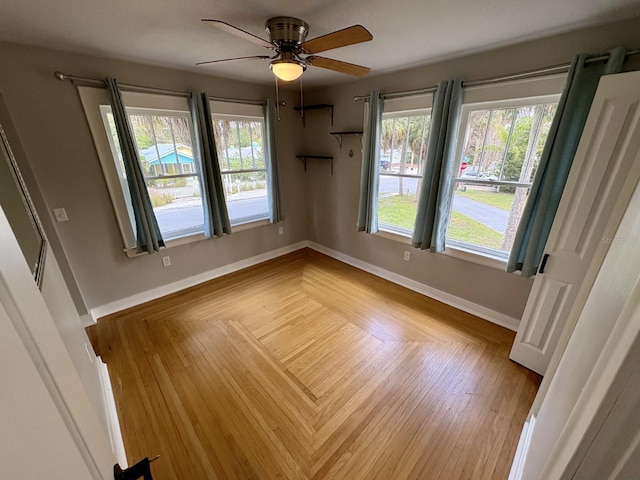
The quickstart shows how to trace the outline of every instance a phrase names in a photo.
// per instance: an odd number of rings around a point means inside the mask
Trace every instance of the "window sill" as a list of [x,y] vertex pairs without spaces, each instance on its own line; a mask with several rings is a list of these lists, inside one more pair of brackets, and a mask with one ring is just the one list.
[[[204,233],[195,233],[165,241],[165,247],[162,249],[168,249],[204,240],[206,239]],[[233,233],[271,224],[268,219],[261,219],[259,220],[252,220],[245,223],[234,225],[232,225],[232,233]],[[137,253],[136,248],[125,248],[124,251],[129,258],[133,258],[145,255],[148,255],[148,252]]]
[[269,219],[265,218],[266,219],[253,220],[249,220],[245,223],[239,223],[232,226],[232,233],[259,227],[269,225],[270,223]]
[[[478,252],[458,246],[447,245],[445,251],[439,253],[449,256],[503,271],[505,271],[507,261],[503,258]],[[406,245],[411,245],[411,239],[409,236],[386,230],[379,230],[375,235],[379,237],[391,240]]]
[[409,245],[411,244],[411,240],[410,236],[404,235],[399,233],[386,230],[380,230],[374,234],[377,236],[404,244]]
[[447,245],[444,252],[441,252],[442,254],[467,261],[503,271],[506,269],[507,260],[497,256],[493,256],[456,246]]
[[[165,241],[165,245],[162,249],[167,249],[196,242],[198,241],[205,240],[206,238],[203,233],[193,233],[184,236]],[[129,258],[133,258],[145,255],[148,255],[148,252],[137,253],[136,248],[125,248],[124,251]]]

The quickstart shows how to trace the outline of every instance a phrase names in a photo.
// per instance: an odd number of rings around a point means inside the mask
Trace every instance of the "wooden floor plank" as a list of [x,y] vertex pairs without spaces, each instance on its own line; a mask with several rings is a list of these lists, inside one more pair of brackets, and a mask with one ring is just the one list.
[[509,361],[508,354],[514,333],[349,266],[311,250],[305,249],[106,317],[88,330],[95,351],[108,365],[129,462],[160,453],[152,468],[155,480],[195,479],[392,480],[427,479],[506,479],[526,415],[540,383],[540,377]]

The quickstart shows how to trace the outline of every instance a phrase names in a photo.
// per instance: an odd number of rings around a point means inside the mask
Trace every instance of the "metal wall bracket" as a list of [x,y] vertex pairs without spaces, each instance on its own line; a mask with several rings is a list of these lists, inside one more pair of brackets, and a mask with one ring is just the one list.
[[327,109],[329,110],[331,121],[331,126],[333,126],[333,122],[334,114],[333,105],[327,104],[319,104],[315,105],[303,106],[294,107],[294,110],[300,112],[300,118],[303,123],[303,127],[306,127],[305,112],[310,110]]
[[359,138],[361,146],[362,148],[362,140],[363,132],[361,131],[342,131],[340,132],[330,132],[330,136],[331,134],[337,141],[339,145],[340,149],[341,152],[342,150],[343,140],[343,136],[352,135],[353,135]]
[[299,159],[303,162],[304,166],[305,172],[307,171],[307,160],[310,159],[316,159],[329,160],[330,164],[330,167],[331,175],[333,175],[333,157],[331,156],[326,156],[306,155],[298,155],[295,157]]

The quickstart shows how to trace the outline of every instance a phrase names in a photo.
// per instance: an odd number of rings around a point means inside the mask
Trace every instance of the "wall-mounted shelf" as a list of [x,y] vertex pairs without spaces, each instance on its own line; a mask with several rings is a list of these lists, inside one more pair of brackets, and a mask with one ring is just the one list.
[[342,151],[343,137],[345,136],[352,135],[358,137],[362,143],[362,139],[363,133],[362,131],[339,131],[335,132],[330,132],[331,135],[335,137],[338,142],[341,151]]
[[331,156],[327,156],[307,155],[298,155],[295,157],[299,159],[303,162],[304,166],[305,172],[307,171],[307,161],[308,159],[312,159],[329,160],[330,164],[330,167],[331,175],[333,175],[333,157]]
[[306,126],[305,117],[305,112],[313,110],[328,109],[330,114],[331,122],[331,126],[333,126],[333,105],[327,104],[317,104],[315,105],[311,105],[299,107],[294,107],[294,110],[300,112],[300,118],[303,122],[303,126]]

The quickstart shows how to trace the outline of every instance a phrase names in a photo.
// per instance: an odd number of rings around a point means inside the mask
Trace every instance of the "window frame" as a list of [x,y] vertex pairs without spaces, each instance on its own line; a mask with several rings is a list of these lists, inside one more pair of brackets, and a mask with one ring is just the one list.
[[[78,86],[78,91],[94,142],[124,246],[123,250],[129,258],[148,254],[137,252],[135,231],[135,221],[130,199],[127,194],[129,187],[122,183],[122,178],[118,171],[120,167],[118,160],[113,155],[116,140],[109,133],[109,126],[105,123],[101,106],[110,106],[110,101],[108,93],[103,87]],[[175,112],[188,117],[192,142],[195,132],[191,119],[188,103],[188,98],[184,96],[123,91],[122,96],[125,104],[125,108],[148,109],[155,111]],[[165,247],[169,248],[206,239],[203,227],[202,231],[193,232],[178,236],[165,241]],[[193,143],[194,159],[194,164],[199,165],[200,160],[195,143]],[[185,175],[191,177],[201,175],[197,173]]]
[[[415,116],[429,116],[429,123],[432,110],[433,94],[427,93],[428,94],[410,95],[397,97],[383,100],[382,113],[381,119],[383,121],[388,118],[405,118]],[[404,243],[409,243],[414,229],[409,230],[380,222],[378,215],[378,232],[375,234],[385,238],[392,238],[397,237],[397,241]],[[382,176],[416,179],[419,183],[422,173],[414,175],[399,173],[384,173],[380,171],[381,151],[377,152],[376,167],[377,184],[378,188],[372,193],[375,197],[371,200],[378,205],[379,199],[379,183]],[[428,132],[425,138],[425,156],[428,146]],[[420,195],[417,190],[416,195]]]
[[[202,170],[196,144],[195,128],[189,111],[159,108],[141,107],[124,105],[128,116],[134,115],[164,117],[180,117],[186,120],[189,129],[193,159],[191,166],[195,167],[193,173],[169,173],[165,175],[145,175],[143,170],[143,175],[145,182],[151,180],[166,180],[196,177],[200,190],[203,211],[204,213],[204,193],[202,189]],[[131,203],[124,190],[126,178],[121,170],[119,162],[113,154],[117,150],[115,138],[111,135],[107,135],[112,151],[112,157],[119,179],[127,209],[132,230],[125,234],[135,242],[135,220]],[[201,224],[188,229],[183,229],[170,236],[162,232],[165,244],[198,235],[204,235],[204,215]],[[110,127],[107,117],[107,112],[111,112],[111,105],[99,105],[105,132],[109,131]],[[178,145],[175,141],[175,137],[172,134],[176,153]],[[134,141],[138,150],[140,150],[134,135]],[[125,97],[127,92],[123,92],[123,101]],[[166,105],[176,106],[171,102]]]
[[[469,104],[476,104],[487,103],[497,104],[501,102],[509,103],[519,99],[528,99],[542,97],[555,97],[559,100],[566,81],[566,73],[548,75],[532,78],[508,81],[472,87],[464,87],[463,107]],[[465,244],[453,245],[447,239],[444,250],[441,254],[499,270],[504,270],[507,260],[504,256],[496,256],[492,250],[488,249],[482,253],[476,250],[468,249]],[[404,233],[381,229],[374,235],[406,245],[411,245],[411,236]],[[456,147],[456,158],[459,158],[458,150],[460,142],[465,141],[460,132],[464,133],[463,123],[461,120],[458,135],[458,143]],[[379,176],[379,167],[375,173]],[[365,109],[365,126],[367,117]],[[375,194],[377,199],[378,192],[376,190]]]
[[[237,174],[262,172],[265,176],[265,187],[267,203],[267,210],[254,215],[239,218],[234,220],[229,215],[229,220],[233,231],[238,231],[246,229],[253,225],[257,226],[269,223],[270,214],[268,202],[270,185],[269,178],[270,174],[269,169],[269,159],[266,158],[265,142],[267,141],[266,120],[264,116],[264,110],[262,106],[230,102],[210,101],[212,121],[215,122],[217,120],[243,122],[259,122],[261,126],[262,144],[262,149],[264,168],[259,168],[236,170],[224,170],[222,167],[222,160],[219,158],[221,179],[224,183],[224,176]],[[227,207],[227,212],[229,212],[229,201],[226,199]],[[260,115],[258,115],[258,109],[260,109]]]
[[[487,100],[479,102],[463,102],[460,117],[459,129],[455,151],[456,162],[453,169],[453,175],[450,180],[452,184],[450,208],[447,217],[447,227],[450,223],[453,210],[453,199],[456,193],[456,183],[463,183],[473,185],[507,186],[517,188],[531,188],[533,182],[525,183],[512,181],[471,179],[458,176],[462,160],[465,141],[465,132],[470,114],[475,111],[518,108],[526,106],[541,105],[552,103],[557,103],[560,98],[561,93],[511,98],[505,98],[498,100]],[[475,255],[497,261],[502,265],[506,264],[510,253],[500,250],[451,239],[447,236],[445,240],[445,250],[450,248],[463,252],[466,256]]]
[[[127,188],[123,185],[117,171],[118,162],[112,153],[115,140],[105,127],[100,105],[110,106],[110,100],[107,90],[101,87],[77,86],[78,92],[99,159],[123,243],[123,250],[129,258],[148,254],[136,252],[135,221]],[[126,108],[130,107],[144,109],[173,111],[188,115],[191,129],[192,146],[197,173],[189,174],[180,174],[192,177],[202,174],[201,161],[197,144],[192,142],[196,127],[192,124],[187,95],[154,94],[145,92],[123,91],[122,95]],[[216,101],[212,100],[210,104],[214,113],[225,113],[237,116],[252,112],[262,111],[259,115],[247,115],[261,118],[263,133],[263,144],[267,140],[266,121],[263,102],[255,102]],[[165,240],[165,248],[170,248],[206,239],[204,230]],[[265,218],[255,219],[232,224],[232,233],[270,224],[269,213]],[[272,188],[268,178],[271,174],[270,159],[265,157],[265,165],[267,169],[267,189]]]
[[[453,197],[456,193],[455,184],[460,181],[458,175],[464,147],[465,135],[469,113],[476,110],[506,108],[516,108],[529,105],[536,105],[557,102],[560,98],[566,79],[566,74],[555,74],[530,79],[509,81],[496,84],[465,88],[455,153],[456,162],[453,169],[451,200],[447,221],[449,225],[453,203]],[[510,253],[446,238],[444,254],[494,268],[504,269]],[[495,180],[482,180],[464,179],[465,183],[487,185],[505,186],[529,188],[531,183]]]

